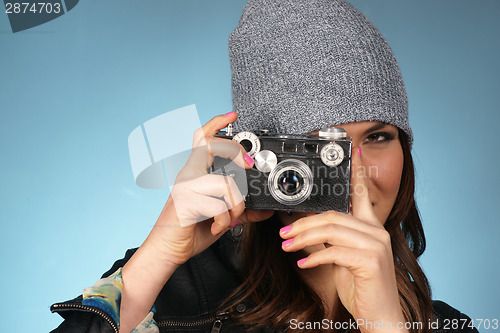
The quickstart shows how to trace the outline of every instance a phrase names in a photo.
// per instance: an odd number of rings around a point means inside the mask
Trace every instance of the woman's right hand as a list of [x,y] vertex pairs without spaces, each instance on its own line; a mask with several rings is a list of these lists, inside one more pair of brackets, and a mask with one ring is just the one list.
[[243,198],[233,179],[228,176],[208,174],[207,169],[213,164],[213,156],[229,157],[238,165],[247,169],[253,166],[253,161],[240,144],[231,140],[213,137],[218,131],[237,119],[237,114],[233,112],[228,114],[216,116],[194,133],[193,149],[187,163],[178,174],[170,195],[155,225],[145,241],[125,265],[122,270],[123,288],[120,311],[120,332],[130,332],[147,315],[164,285],[179,266],[214,243],[224,232],[238,224],[265,220],[273,215],[273,211],[245,210]]
[[237,114],[233,112],[228,114],[214,117],[201,128],[195,132],[193,139],[193,149],[186,164],[177,176],[170,195],[156,223],[146,241],[155,248],[156,256],[160,256],[160,260],[177,266],[185,262],[190,258],[203,251],[216,241],[224,232],[238,224],[265,220],[272,215],[272,211],[245,210],[243,198],[233,178],[229,176],[208,174],[207,170],[213,163],[214,155],[230,159],[239,166],[249,170],[253,165],[253,160],[239,143],[231,140],[214,137],[220,130],[237,119]]

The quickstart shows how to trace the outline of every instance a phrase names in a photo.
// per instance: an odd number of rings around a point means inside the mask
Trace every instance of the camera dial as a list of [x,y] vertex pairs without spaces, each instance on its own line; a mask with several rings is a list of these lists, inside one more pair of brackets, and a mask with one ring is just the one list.
[[344,152],[341,146],[333,142],[331,142],[323,147],[321,150],[320,155],[322,162],[326,165],[332,167],[338,166],[343,160],[344,158]]
[[347,137],[347,133],[343,128],[337,127],[327,127],[319,130],[319,134],[318,132],[319,137],[326,138],[333,140],[337,140],[344,139]]
[[255,155],[255,165],[256,167],[259,171],[267,173],[274,169],[274,168],[277,164],[277,158],[276,154],[269,150],[262,150]]
[[254,158],[256,154],[260,151],[261,147],[261,143],[257,135],[251,132],[245,132],[240,132],[233,136],[233,140],[241,144],[252,158]]

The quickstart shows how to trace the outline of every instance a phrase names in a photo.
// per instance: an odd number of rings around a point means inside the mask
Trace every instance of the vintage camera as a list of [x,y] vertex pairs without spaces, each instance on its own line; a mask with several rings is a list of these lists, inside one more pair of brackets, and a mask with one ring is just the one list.
[[210,172],[232,176],[235,180],[242,193],[246,193],[244,206],[248,209],[259,209],[285,211],[321,212],[331,210],[348,213],[349,207],[352,142],[343,128],[331,127],[321,129],[317,135],[295,135],[271,133],[267,130],[261,130],[253,132],[241,132],[233,134],[232,123],[225,130],[218,133],[216,137],[238,141],[255,161],[254,167],[241,172],[242,168],[230,161],[216,156]]

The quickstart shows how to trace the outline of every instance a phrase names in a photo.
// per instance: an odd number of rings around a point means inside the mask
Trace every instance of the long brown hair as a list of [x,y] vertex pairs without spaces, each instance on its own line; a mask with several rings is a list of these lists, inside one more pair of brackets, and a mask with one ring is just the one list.
[[[302,322],[321,322],[325,317],[324,305],[319,295],[306,283],[301,278],[295,263],[296,255],[282,251],[281,240],[278,235],[281,225],[276,215],[266,221],[244,225],[241,248],[245,279],[242,285],[233,292],[223,304],[226,310],[245,299],[251,299],[256,306],[248,312],[240,315],[234,313],[233,318],[237,323],[254,327],[269,327],[286,331],[292,319]],[[415,187],[415,177],[414,166],[408,141],[404,131],[398,130],[404,157],[404,162],[400,187],[394,206],[384,226],[390,234],[400,301],[406,321],[412,323],[422,323],[420,327],[411,328],[411,333],[422,333],[429,332],[428,323],[432,316],[431,290],[428,281],[417,260],[424,251],[426,246],[423,228],[414,197]],[[353,318],[339,301],[339,307],[335,320],[345,321]]]

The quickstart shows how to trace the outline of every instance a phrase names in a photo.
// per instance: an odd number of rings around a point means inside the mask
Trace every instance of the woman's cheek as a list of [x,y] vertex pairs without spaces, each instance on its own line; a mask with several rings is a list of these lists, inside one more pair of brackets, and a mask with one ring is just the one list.
[[370,163],[365,167],[367,168],[366,173],[369,179],[369,186],[370,198],[375,205],[374,207],[376,215],[380,220],[385,222],[391,211],[396,199],[400,187],[403,164],[402,150],[399,154],[397,150],[383,154],[384,158],[371,159]]

